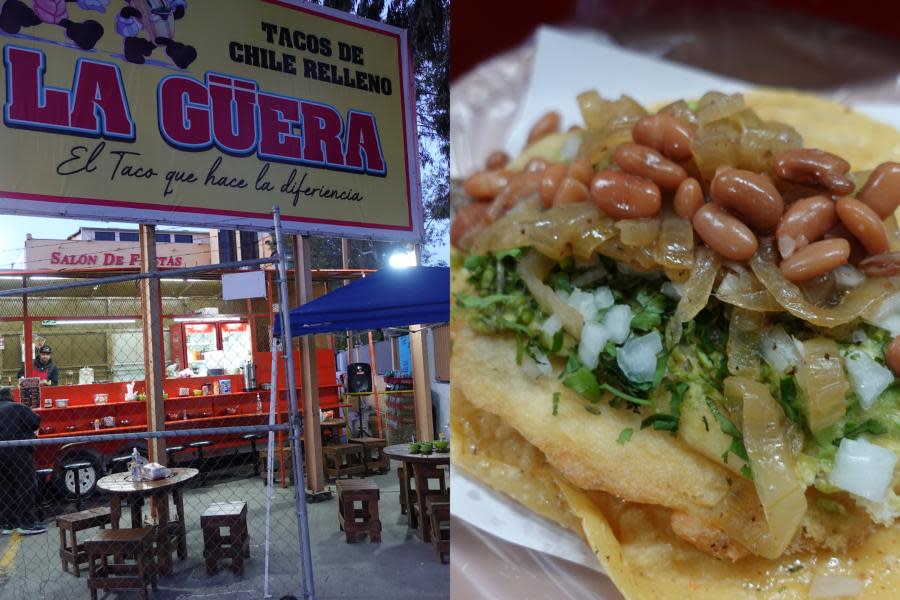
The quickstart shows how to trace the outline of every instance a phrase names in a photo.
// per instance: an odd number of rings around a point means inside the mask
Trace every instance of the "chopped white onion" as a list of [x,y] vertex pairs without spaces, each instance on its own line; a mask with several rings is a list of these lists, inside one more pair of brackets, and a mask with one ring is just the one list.
[[782,235],[777,238],[778,248],[782,258],[789,258],[795,251],[797,249],[798,243],[794,238],[787,235]]
[[674,300],[680,300],[683,294],[684,287],[684,283],[667,281],[661,286],[661,293]]
[[778,325],[764,332],[761,339],[762,353],[763,358],[775,371],[782,373],[801,362],[802,358],[795,344],[794,338],[787,333],[782,326]]
[[597,288],[594,292],[594,299],[598,310],[599,309],[604,309],[613,306],[615,299],[609,287],[604,286]]
[[578,288],[574,288],[570,295],[560,291],[556,292],[564,301],[580,313],[585,320],[594,320],[598,309],[596,303],[594,294],[582,290]]
[[898,292],[886,297],[875,310],[873,314],[866,314],[864,318],[868,322],[873,325],[886,330],[890,332],[891,336],[895,336],[900,335],[900,292]]
[[581,273],[572,280],[573,286],[584,287],[590,285],[605,278],[607,274],[606,269],[601,266],[596,266]]
[[608,333],[602,324],[588,320],[584,325],[581,335],[578,352],[578,357],[582,364],[592,370],[598,366],[599,362],[599,355],[605,346],[608,340]]
[[878,397],[894,380],[893,374],[890,370],[874,361],[868,354],[858,351],[853,351],[848,354],[845,364],[851,386],[860,399],[860,406],[867,411],[874,403]]
[[632,317],[632,312],[629,305],[614,305],[605,315],[603,321],[603,325],[607,332],[610,340],[617,344],[622,344],[627,338],[630,332],[630,325]]
[[722,295],[729,295],[734,293],[737,291],[742,290],[739,277],[732,273],[728,272],[723,278],[718,288],[716,293]]
[[560,157],[563,162],[568,162],[576,158],[581,144],[581,136],[577,134],[573,135],[569,134],[563,142],[560,149]]
[[849,264],[843,264],[834,269],[833,273],[835,278],[835,282],[838,287],[844,289],[851,289],[857,287],[865,281],[865,275],[853,266]]
[[826,574],[828,575],[816,575],[813,580],[810,589],[809,598],[829,598],[853,596],[858,595],[862,590],[863,582],[857,578],[840,575]]
[[552,367],[546,355],[536,350],[533,358],[528,353],[523,357],[522,366],[523,371],[531,378],[536,379],[552,375]]
[[545,337],[548,344],[552,344],[552,339],[562,327],[562,323],[561,319],[557,314],[553,314],[542,323],[540,328]]
[[867,335],[864,331],[860,329],[855,329],[851,334],[850,338],[852,342],[858,344],[866,342],[869,339]]
[[843,438],[836,454],[834,465],[829,475],[829,481],[832,485],[873,502],[880,502],[885,499],[893,477],[893,472],[898,457],[891,451],[862,439],[855,440]]
[[657,356],[663,349],[661,335],[655,330],[645,335],[629,338],[617,353],[617,361],[618,365],[627,378],[636,383],[653,382],[657,361]]

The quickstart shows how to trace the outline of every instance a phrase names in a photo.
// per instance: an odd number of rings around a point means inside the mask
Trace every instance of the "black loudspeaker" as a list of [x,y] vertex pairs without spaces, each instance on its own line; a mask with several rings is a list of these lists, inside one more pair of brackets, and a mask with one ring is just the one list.
[[370,363],[350,363],[347,368],[347,391],[351,393],[367,393],[372,392],[372,376]]

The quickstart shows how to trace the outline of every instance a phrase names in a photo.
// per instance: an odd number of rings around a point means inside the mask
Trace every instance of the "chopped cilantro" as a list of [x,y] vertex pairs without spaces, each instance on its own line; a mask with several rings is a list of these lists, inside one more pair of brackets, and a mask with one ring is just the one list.
[[561,329],[555,333],[552,340],[552,344],[550,350],[551,354],[559,354],[562,349],[564,338],[564,333],[562,329]]
[[[717,405],[714,399],[707,396],[706,401],[707,405],[718,423],[722,431],[733,438],[729,448],[722,456],[723,460],[726,464],[729,452],[737,456],[745,461],[749,460],[746,449],[743,442],[743,437],[741,433],[731,420],[723,414]],[[740,473],[751,480],[753,478],[744,473],[745,468],[750,473],[749,467],[745,464]]]
[[[845,427],[843,437],[851,439],[855,439],[864,434],[869,434],[878,435],[887,433],[888,429],[885,425],[876,419],[871,418],[860,423],[848,422]],[[839,445],[839,439],[834,442]]]
[[677,431],[679,422],[677,418],[672,415],[663,413],[659,413],[643,419],[641,423],[641,430],[651,426],[656,430],[665,430],[672,431],[673,433]]
[[752,480],[753,480],[753,476],[752,471],[749,465],[746,464],[742,466],[740,470],[740,474],[747,479]]
[[646,288],[642,288],[637,294],[636,298],[637,306],[633,308],[633,314],[631,322],[631,328],[641,331],[648,331],[658,328],[662,322],[662,316],[666,312],[667,298],[662,294],[657,292],[655,293],[648,292]]
[[586,411],[592,414],[599,415],[601,414],[601,411],[599,407],[592,404],[589,404],[584,407]]
[[797,390],[795,381],[793,377],[785,377],[780,380],[779,387],[779,394],[774,395],[776,399],[781,406],[786,416],[794,423],[800,423],[800,414],[797,403]]
[[633,434],[633,428],[624,428],[620,433],[617,439],[617,444],[623,445],[628,442],[631,438]]
[[570,294],[574,289],[571,283],[568,272],[556,272],[551,275],[548,283],[554,290],[563,291]]
[[816,501],[817,506],[828,512],[842,515],[846,514],[846,509],[842,503],[832,499],[819,497]]
[[552,415],[557,417],[560,398],[560,392],[554,392],[552,398]]
[[580,366],[577,370],[565,376],[562,383],[593,402],[597,402],[602,398],[603,392],[603,388],[597,380],[596,376],[586,367]]

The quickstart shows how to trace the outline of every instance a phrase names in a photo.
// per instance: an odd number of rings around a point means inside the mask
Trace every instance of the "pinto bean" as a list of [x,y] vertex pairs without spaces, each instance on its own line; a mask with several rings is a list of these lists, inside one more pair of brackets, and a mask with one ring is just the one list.
[[510,162],[510,157],[506,152],[498,150],[491,153],[487,158],[485,164],[485,168],[488,170],[497,170],[506,166]]
[[802,199],[790,205],[779,223],[775,234],[781,256],[785,258],[809,244],[823,238],[838,222],[834,202],[826,196],[819,195]]
[[633,218],[644,218],[656,216],[661,211],[661,193],[656,184],[649,180],[625,173],[609,170],[604,170],[596,173],[592,179],[590,189],[591,196],[596,205],[606,214],[616,219]]
[[585,185],[589,185],[594,172],[590,162],[587,158],[579,157],[574,159],[569,163],[568,176],[572,177],[580,181]]
[[708,246],[727,259],[737,261],[744,261],[750,259],[758,248],[758,241],[756,236],[745,224],[716,204],[708,203],[699,208],[695,213],[692,219],[692,224],[698,235]]
[[900,336],[896,336],[887,347],[885,350],[886,363],[895,376],[900,376]]
[[489,207],[488,203],[474,202],[457,211],[450,228],[450,240],[452,245],[456,247],[465,249],[473,236],[487,225],[487,214]]
[[862,245],[840,221],[835,226],[825,234],[824,239],[830,239],[841,238],[846,240],[850,243],[851,251],[849,262],[852,265],[857,266],[867,255],[866,249]]
[[858,268],[868,277],[891,277],[900,275],[900,252],[889,252],[887,253],[871,256],[859,262]]
[[887,162],[879,165],[873,170],[866,182],[862,187],[857,195],[858,199],[875,211],[881,219],[885,219],[893,213],[900,204],[900,163],[892,162]]
[[785,277],[791,282],[800,282],[809,280],[829,272],[848,261],[850,254],[850,244],[846,240],[838,238],[814,242],[797,251],[781,262],[780,268]]
[[800,148],[787,151],[778,156],[773,167],[773,171],[776,177],[783,180],[819,188],[824,188],[834,195],[844,195],[849,194],[853,191],[854,187],[851,181],[845,177],[851,167],[848,162],[837,156],[819,149],[805,148]]
[[529,160],[525,165],[523,171],[528,172],[541,172],[546,169],[549,164],[548,161],[540,157],[534,157]]
[[580,203],[586,200],[590,194],[588,187],[583,183],[577,179],[567,176],[562,181],[552,201],[554,207],[555,206],[566,204]]
[[623,143],[614,151],[613,161],[620,166],[624,172],[650,179],[662,189],[675,190],[687,176],[686,170],[676,163],[666,158],[652,148],[632,143]]
[[736,213],[747,223],[755,229],[765,231],[776,227],[784,211],[784,203],[782,197],[768,176],[745,170],[729,168],[718,170],[710,186],[710,196],[713,202],[729,209]]
[[679,161],[687,160],[692,157],[691,145],[694,135],[694,129],[669,114],[658,114],[643,117],[638,120],[632,131],[632,138],[636,143],[653,148],[672,160]]
[[545,206],[549,207],[553,204],[553,200],[568,170],[567,166],[562,163],[552,163],[541,173],[540,192],[541,198]]
[[856,199],[848,196],[838,200],[835,206],[838,217],[842,223],[850,232],[866,249],[870,255],[876,255],[888,252],[890,248],[886,230],[881,220],[875,211],[867,205]]
[[699,182],[693,178],[686,178],[679,186],[674,196],[673,207],[676,213],[681,217],[690,221],[696,212],[704,203],[704,197],[702,189]]
[[559,113],[555,111],[549,111],[540,117],[534,124],[530,130],[527,139],[526,145],[530,145],[548,135],[559,132],[561,124],[561,117]]
[[542,172],[525,172],[516,174],[509,183],[494,199],[490,205],[487,214],[488,223],[492,223],[504,215],[507,211],[523,202],[538,204],[542,201],[539,195]]
[[495,197],[509,183],[510,173],[505,171],[480,171],[475,173],[466,179],[463,184],[463,189],[468,195],[477,200],[489,200]]

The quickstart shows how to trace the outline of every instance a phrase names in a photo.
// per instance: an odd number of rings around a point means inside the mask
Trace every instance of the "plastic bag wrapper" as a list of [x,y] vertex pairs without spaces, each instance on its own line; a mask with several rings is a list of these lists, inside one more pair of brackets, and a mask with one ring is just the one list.
[[153,462],[145,464],[141,467],[141,475],[144,480],[149,481],[167,478],[169,474],[169,469],[161,464]]
[[[489,153],[502,148],[513,157],[522,149],[526,133],[538,116],[551,109],[561,110],[564,128],[580,122],[574,97],[578,92],[596,87],[606,98],[626,93],[645,103],[672,100],[711,90],[734,91],[761,86],[795,88],[845,102],[877,119],[900,126],[900,85],[896,44],[840,24],[782,12],[714,9],[706,2],[702,15],[695,1],[673,7],[666,3],[649,1],[636,4],[577,2],[574,27],[540,31],[526,44],[489,59],[451,84],[451,176],[456,190],[461,179],[480,169]],[[475,480],[454,472],[452,598],[556,598],[567,600],[623,598],[582,542],[567,531],[533,514]],[[627,68],[612,61],[605,64],[542,46],[566,37],[600,45],[606,57],[617,55],[628,63]],[[563,94],[553,78],[580,77],[582,88]],[[543,61],[553,54],[565,61],[550,66]],[[464,25],[453,29],[458,40],[463,37]],[[581,543],[581,553],[572,546]],[[635,64],[644,72],[634,73]],[[460,197],[452,198],[456,208]]]

